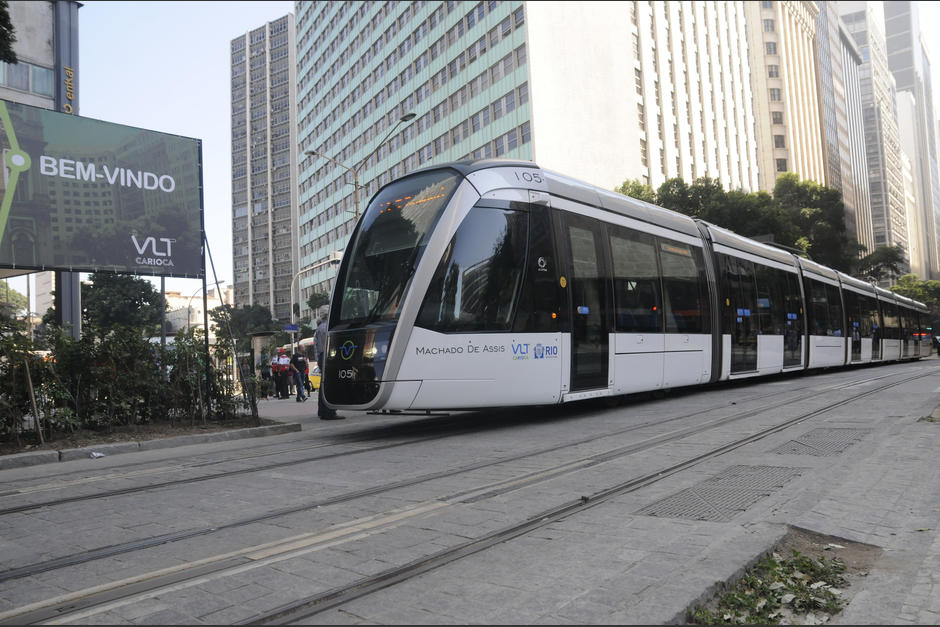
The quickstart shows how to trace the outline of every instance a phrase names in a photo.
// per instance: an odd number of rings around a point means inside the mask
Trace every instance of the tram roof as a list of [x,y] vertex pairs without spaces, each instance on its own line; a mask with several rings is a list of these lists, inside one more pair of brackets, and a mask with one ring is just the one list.
[[698,237],[699,233],[694,220],[686,215],[608,190],[586,182],[540,167],[536,162],[498,159],[481,159],[460,161],[438,164],[424,169],[443,168],[450,168],[465,176],[485,169],[512,167],[537,169],[541,171],[546,188],[551,195],[561,197],[676,231]]

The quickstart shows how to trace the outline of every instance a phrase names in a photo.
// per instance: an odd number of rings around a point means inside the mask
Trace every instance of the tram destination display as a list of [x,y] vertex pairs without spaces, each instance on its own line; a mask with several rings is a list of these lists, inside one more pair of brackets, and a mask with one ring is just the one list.
[[203,250],[203,214],[201,190],[201,140],[75,116],[0,99],[0,146],[3,169],[0,181],[0,268],[84,272],[113,272],[187,278],[204,277]]

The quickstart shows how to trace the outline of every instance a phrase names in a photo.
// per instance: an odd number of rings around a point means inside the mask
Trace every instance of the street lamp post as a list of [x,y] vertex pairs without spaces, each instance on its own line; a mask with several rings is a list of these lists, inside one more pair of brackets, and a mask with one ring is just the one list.
[[[203,291],[204,286],[200,286],[191,296],[188,302],[187,311],[187,331],[191,329],[192,325],[191,318],[191,307],[192,301],[196,294]],[[220,301],[223,301],[221,293],[219,295]],[[206,332],[208,336],[208,328]]]
[[[291,302],[290,308],[291,318],[291,324],[293,325],[295,321],[294,316],[294,291],[296,282],[300,275],[323,267],[329,265],[335,266],[340,263],[342,256],[342,251],[331,251],[327,260],[311,265],[300,270],[293,275],[290,288]],[[295,332],[291,331],[292,338],[295,338]],[[296,343],[292,341],[292,344]]]
[[354,168],[348,166],[336,160],[313,149],[305,151],[305,154],[313,156],[320,156],[352,173],[354,178],[354,191],[355,213],[356,219],[358,222],[359,214],[359,192],[360,186],[358,180],[358,171],[372,155],[376,153],[401,124],[408,122],[416,117],[416,113],[408,113],[403,115],[381,141],[377,144],[376,148],[360,161],[359,165]]

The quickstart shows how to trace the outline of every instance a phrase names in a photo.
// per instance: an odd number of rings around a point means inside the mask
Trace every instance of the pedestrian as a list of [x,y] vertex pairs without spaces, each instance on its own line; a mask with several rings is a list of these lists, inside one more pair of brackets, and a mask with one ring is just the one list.
[[270,362],[271,378],[270,382],[271,386],[270,394],[274,399],[278,398],[279,393],[278,372],[279,368],[278,359],[279,356],[277,351],[273,351]]
[[321,375],[320,384],[318,391],[318,415],[321,420],[330,420],[341,419],[344,417],[337,415],[336,411],[328,407],[324,399],[325,367],[324,353],[326,348],[328,332],[327,323],[327,316],[323,316],[316,330],[314,340],[314,348],[318,367]]
[[285,348],[280,348],[278,352],[277,365],[277,385],[278,393],[277,395],[279,399],[286,399],[290,398],[289,383],[291,377],[290,372],[290,359]]
[[305,393],[306,388],[303,381],[306,377],[307,367],[307,361],[303,354],[297,349],[292,356],[290,362],[290,371],[295,382],[296,392],[296,402],[303,402],[307,400],[307,396]]
[[262,398],[267,400],[271,385],[272,374],[270,361],[266,353],[262,353],[259,362],[259,367],[261,379],[260,393]]

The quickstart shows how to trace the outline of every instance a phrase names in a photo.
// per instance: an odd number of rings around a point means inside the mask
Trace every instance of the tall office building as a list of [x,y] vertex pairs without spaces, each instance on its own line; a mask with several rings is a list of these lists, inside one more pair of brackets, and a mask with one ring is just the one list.
[[[908,253],[908,230],[905,207],[900,141],[896,114],[895,83],[888,67],[884,28],[884,8],[882,3],[857,0],[839,0],[838,9],[841,18],[854,39],[864,61],[861,67],[860,78],[861,98],[864,121],[874,246],[899,246],[907,259]],[[910,268],[906,262],[901,269],[906,273]]]
[[[815,2],[804,0],[792,2],[762,0],[743,3],[746,11],[755,108],[755,127],[758,140],[759,184],[762,190],[772,192],[780,173],[795,172],[800,178],[824,184],[828,181],[823,152],[824,140],[817,77],[816,54],[816,23],[819,10]],[[830,75],[818,77],[825,82],[820,87],[831,93],[829,86]]]
[[846,33],[833,4],[819,1],[816,22],[816,72],[818,80],[822,125],[823,155],[825,163],[825,186],[841,191],[845,213],[844,221],[847,234],[863,244],[867,250],[871,249],[871,223],[864,146],[860,145],[864,137],[860,105],[858,98],[858,67],[861,62],[850,36]]
[[311,291],[330,292],[334,270],[325,261],[344,246],[369,196],[392,179],[429,164],[469,158],[499,157],[533,160],[541,166],[611,189],[630,179],[640,179],[656,187],[669,178],[713,177],[729,188],[757,189],[756,147],[743,4],[720,2],[532,2],[495,0],[491,2],[297,2],[300,226],[300,268],[315,268],[300,280],[303,302]]
[[904,91],[912,95],[910,117],[899,114],[899,120],[911,125],[909,133],[914,145],[905,146],[911,161],[915,190],[915,217],[909,236],[911,240],[917,239],[919,246],[925,254],[922,260],[911,259],[912,270],[922,279],[940,279],[940,245],[937,238],[940,233],[940,200],[936,142],[930,63],[922,38],[917,2],[909,0],[895,0],[884,3],[886,42],[889,69],[894,77],[899,98]]
[[234,299],[236,306],[260,305],[269,308],[274,319],[291,321],[291,289],[296,266],[297,235],[296,124],[296,73],[294,16],[288,14],[231,41],[232,232],[233,244]]

